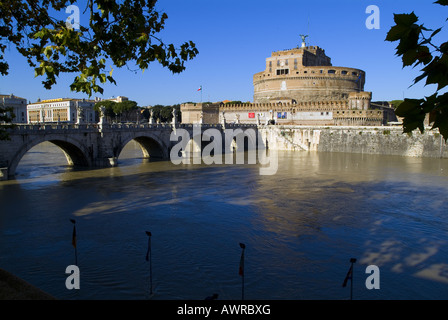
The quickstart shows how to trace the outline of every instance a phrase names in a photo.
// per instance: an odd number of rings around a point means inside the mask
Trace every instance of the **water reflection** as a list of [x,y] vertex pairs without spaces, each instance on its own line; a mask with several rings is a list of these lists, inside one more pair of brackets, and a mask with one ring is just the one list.
[[[221,299],[238,299],[240,295],[240,279],[238,275],[239,242],[246,243],[246,299],[347,299],[350,293],[341,286],[351,257],[359,258],[355,268],[355,299],[447,299],[447,213],[448,163],[446,159],[425,159],[385,156],[326,153],[293,153],[283,152],[279,154],[279,171],[274,176],[260,176],[257,166],[239,165],[173,165],[169,161],[145,162],[137,145],[130,143],[119,157],[119,167],[93,170],[71,170],[66,167],[65,158],[49,157],[54,164],[35,164],[45,154],[29,152],[30,159],[22,159],[17,180],[0,182],[0,200],[4,210],[0,216],[0,265],[61,299],[148,299],[148,266],[145,260],[147,237],[144,230],[152,231],[154,290],[153,299],[201,299],[216,292]],[[65,267],[73,262],[70,218],[77,218],[79,264],[82,271],[81,290],[75,292],[65,289]],[[368,264],[377,264],[381,270],[381,290],[367,290],[364,285],[366,276],[364,270]]]

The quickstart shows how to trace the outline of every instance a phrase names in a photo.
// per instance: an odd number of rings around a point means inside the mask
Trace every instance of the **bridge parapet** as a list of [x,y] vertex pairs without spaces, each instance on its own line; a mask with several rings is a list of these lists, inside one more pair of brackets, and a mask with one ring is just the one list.
[[245,123],[241,124],[234,123],[216,124],[204,124],[182,123],[178,125],[177,124],[176,128],[187,129],[197,128],[201,128],[201,130],[205,130],[211,128],[215,128],[219,130],[228,129],[237,129],[242,128],[240,129],[249,128],[258,128],[258,124],[249,123],[251,124]]
[[98,124],[17,124],[14,128],[7,130],[11,133],[15,133],[15,131],[20,131],[20,134],[27,133],[36,133],[36,131],[48,130],[72,130],[76,131],[90,129],[93,131],[98,129]]
[[172,124],[164,123],[159,124],[141,123],[112,123],[114,124],[103,125],[103,128],[120,129],[144,129],[159,128],[163,128],[168,129],[172,128]]
[[[173,125],[169,123],[154,124],[146,123],[116,123],[99,125],[95,123],[77,124],[56,124],[18,124],[13,128],[7,130],[12,133],[18,131],[22,134],[28,132],[33,132],[45,130],[71,130],[75,131],[86,130],[97,131],[101,129],[101,126],[104,129],[169,129],[173,128]],[[209,128],[222,128],[222,124],[200,124],[182,123],[176,125],[176,128],[190,128],[194,127]],[[256,128],[258,124],[248,124],[226,123],[225,128]]]

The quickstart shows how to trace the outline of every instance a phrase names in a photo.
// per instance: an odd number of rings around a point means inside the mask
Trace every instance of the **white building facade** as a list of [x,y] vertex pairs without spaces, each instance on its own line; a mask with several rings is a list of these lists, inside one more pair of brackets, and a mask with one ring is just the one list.
[[12,123],[27,123],[27,100],[24,98],[19,97],[12,95],[14,94],[6,95],[0,94],[0,107],[5,108],[12,108],[12,111],[15,117],[12,119]]
[[96,101],[92,100],[64,98],[54,99],[44,100],[33,103],[27,105],[27,115],[28,123],[32,124],[35,123],[57,122],[66,123],[92,123],[96,122],[96,117],[94,107]]

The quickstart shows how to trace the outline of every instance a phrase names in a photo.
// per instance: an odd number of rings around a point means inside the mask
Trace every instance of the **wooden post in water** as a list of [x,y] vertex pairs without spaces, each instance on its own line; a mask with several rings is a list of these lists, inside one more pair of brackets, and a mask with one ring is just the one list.
[[245,244],[241,243],[239,243],[240,247],[242,250],[240,261],[239,270],[239,274],[242,278],[242,300],[244,300],[244,258]]
[[353,266],[356,261],[356,258],[351,258],[350,261],[351,265],[349,269],[345,278],[342,286],[345,287],[346,287],[347,282],[349,279],[351,283],[350,292],[350,300],[354,299],[353,298]]
[[70,219],[70,220],[73,224],[72,242],[73,248],[74,246],[75,254],[75,263],[76,267],[78,265],[77,252],[77,243],[76,226],[76,221],[74,219]]
[[152,262],[151,245],[151,232],[147,231],[146,230],[146,234],[148,235],[148,245],[146,257],[146,261],[149,261],[150,269],[150,294],[152,294]]

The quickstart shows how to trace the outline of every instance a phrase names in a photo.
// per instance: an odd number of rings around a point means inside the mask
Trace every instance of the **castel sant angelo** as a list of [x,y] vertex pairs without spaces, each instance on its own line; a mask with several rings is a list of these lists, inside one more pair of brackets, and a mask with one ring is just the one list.
[[182,123],[246,123],[300,125],[369,125],[380,126],[396,119],[392,108],[371,105],[372,93],[364,91],[364,86],[366,79],[366,74],[363,70],[349,67],[337,67],[332,65],[331,58],[325,54],[325,50],[317,46],[307,46],[305,41],[307,36],[302,36],[302,45],[296,48],[274,52],[266,60],[265,70],[253,75],[254,95],[254,102],[241,104],[209,103],[189,103],[181,105]]

